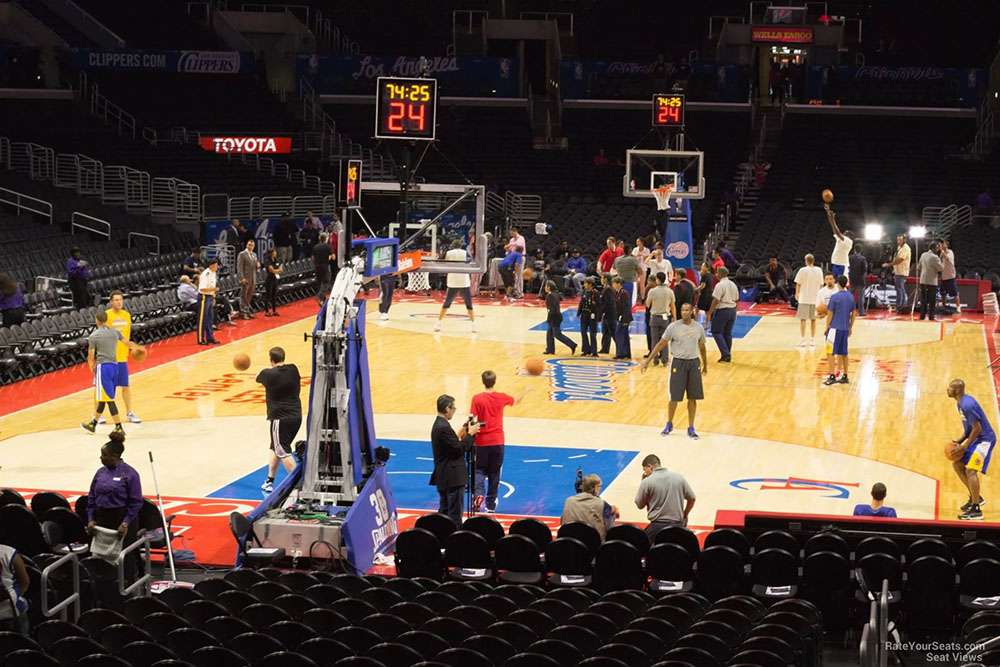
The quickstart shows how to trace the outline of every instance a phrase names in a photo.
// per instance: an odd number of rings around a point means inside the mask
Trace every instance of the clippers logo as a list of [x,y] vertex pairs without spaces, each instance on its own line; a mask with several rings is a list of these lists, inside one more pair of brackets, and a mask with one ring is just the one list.
[[205,150],[217,153],[277,154],[286,154],[291,152],[291,137],[200,137],[199,146]]
[[182,51],[177,66],[178,72],[187,73],[205,73],[212,74],[239,73],[241,66],[239,51]]
[[580,401],[614,402],[614,376],[628,372],[638,364],[628,361],[590,361],[570,359],[553,359],[546,362],[552,388],[550,399],[557,402]]
[[689,245],[683,241],[675,241],[667,246],[665,254],[666,256],[678,259],[682,259],[688,257],[690,253]]
[[861,485],[856,482],[843,482],[787,477],[785,478],[749,478],[730,481],[730,486],[746,491],[754,490],[763,491],[815,491],[830,492],[822,497],[841,499],[849,498],[850,488],[857,488]]

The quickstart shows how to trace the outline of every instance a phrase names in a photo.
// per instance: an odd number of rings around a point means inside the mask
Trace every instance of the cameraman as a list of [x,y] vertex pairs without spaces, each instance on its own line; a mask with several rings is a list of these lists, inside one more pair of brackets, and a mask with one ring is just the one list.
[[437,487],[439,498],[439,513],[447,515],[460,527],[462,520],[462,505],[464,492],[468,481],[467,465],[464,454],[471,449],[474,436],[479,432],[480,426],[471,417],[456,434],[449,422],[456,412],[455,399],[447,394],[438,396],[437,403],[438,415],[432,427],[431,439],[434,463],[434,470],[428,484]]

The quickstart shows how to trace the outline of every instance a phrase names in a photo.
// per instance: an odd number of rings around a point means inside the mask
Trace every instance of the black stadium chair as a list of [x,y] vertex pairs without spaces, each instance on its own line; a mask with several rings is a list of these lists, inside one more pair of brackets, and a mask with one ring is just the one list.
[[193,653],[190,662],[198,667],[247,667],[250,663],[238,653],[230,649],[216,646],[198,649]]
[[736,550],[725,546],[713,546],[706,549],[699,554],[696,582],[696,589],[710,599],[718,599],[737,593],[741,590],[743,581],[743,559]]
[[697,632],[692,632],[679,638],[675,645],[679,648],[692,648],[702,650],[712,655],[712,657],[721,663],[731,656],[733,651],[729,644],[720,637],[708,634]]
[[754,542],[753,553],[758,553],[767,549],[781,549],[786,551],[792,555],[798,560],[800,546],[797,538],[787,531],[779,530],[771,530],[765,532],[758,536]]
[[487,657],[490,662],[495,665],[501,665],[505,663],[507,659],[516,653],[514,645],[504,639],[488,634],[479,634],[468,638],[459,646],[462,648],[467,648],[482,654]]
[[692,558],[697,559],[700,553],[701,549],[697,536],[689,529],[679,526],[670,526],[659,531],[654,538],[654,544],[676,544],[683,547],[691,554]]
[[959,548],[957,556],[957,565],[960,570],[967,564],[977,559],[985,558],[1000,561],[1000,547],[993,543],[985,540],[974,540],[963,545]]
[[404,602],[403,597],[397,593],[386,588],[379,587],[375,587],[366,590],[357,595],[357,599],[364,601],[371,605],[379,611],[384,611],[396,604]]
[[962,608],[977,610],[993,606],[987,599],[1000,594],[1000,561],[989,558],[979,558],[973,560],[962,567],[959,574],[959,601]]
[[181,587],[178,586],[166,589],[157,595],[158,599],[167,604],[174,613],[181,614],[181,610],[187,603],[204,599],[202,595],[193,588]]
[[[133,664],[113,655],[96,654],[94,655],[86,656],[75,663],[76,667],[135,667]],[[151,667],[151,665],[145,665],[142,667]]]
[[164,660],[173,659],[177,659],[177,656],[170,650],[161,644],[147,641],[137,641],[129,644],[119,651],[118,656],[134,667],[151,667],[156,663]]
[[547,570],[552,573],[548,579],[550,586],[568,586],[581,587],[590,586],[592,579],[592,555],[586,544],[573,537],[559,537],[547,546],[545,550],[545,562]]
[[931,630],[937,629],[945,630],[953,626],[957,600],[955,593],[955,567],[951,560],[935,555],[928,555],[917,558],[908,564],[906,581],[903,597],[903,606],[907,613],[907,629],[911,631],[916,629]]
[[619,603],[606,600],[602,600],[591,605],[586,611],[607,617],[614,623],[616,627],[622,627],[628,623],[635,615],[632,610]]
[[857,564],[866,556],[870,554],[888,554],[898,560],[902,555],[898,544],[893,540],[889,538],[881,536],[873,536],[862,539],[855,547],[854,552],[854,562]]
[[674,661],[694,667],[718,667],[720,664],[713,655],[703,649],[692,647],[679,647],[667,651],[662,657],[664,661]]
[[519,608],[525,608],[532,602],[545,594],[545,590],[538,586],[521,584],[501,584],[492,590],[495,594],[504,596],[512,601]]
[[461,526],[461,530],[471,531],[479,534],[484,538],[491,549],[493,549],[498,541],[504,536],[504,530],[500,523],[495,519],[486,515],[475,515],[465,520]]
[[475,633],[472,627],[464,621],[444,616],[439,616],[429,621],[422,626],[421,630],[431,633],[441,638],[452,646],[456,646]]
[[639,550],[629,542],[617,540],[609,540],[602,544],[597,554],[594,569],[594,583],[599,591],[604,592],[623,590],[642,590],[645,583],[645,574],[643,568],[642,556]]
[[[401,576],[397,576],[390,579],[384,584],[383,588],[394,592],[401,596],[404,601],[411,601],[418,595],[426,590],[420,583],[409,578],[405,578]],[[311,589],[306,589],[307,592]]]
[[549,615],[537,609],[520,609],[509,616],[509,622],[515,623],[523,626],[533,628],[541,635],[543,635],[556,626],[557,622]]
[[409,667],[421,661],[423,657],[420,653],[402,644],[389,642],[384,642],[374,646],[366,655],[380,662],[387,667]]
[[804,546],[804,554],[807,559],[812,554],[824,551],[836,553],[846,559],[849,559],[851,554],[850,546],[845,538],[836,533],[830,532],[821,532],[810,537],[806,542]]
[[532,518],[522,518],[512,523],[508,531],[508,535],[522,535],[532,540],[536,545],[539,552],[544,551],[545,546],[553,540],[551,529],[542,522]]
[[538,547],[530,538],[522,535],[507,535],[496,542],[494,556],[499,581],[512,584],[537,584],[545,577]]
[[660,637],[646,630],[636,629],[634,628],[617,632],[611,639],[611,643],[622,644],[637,647],[645,656],[654,657],[662,653],[665,647],[665,637]]
[[482,593],[478,589],[478,583],[473,581],[462,581],[452,580],[442,584],[436,591],[453,597],[458,600],[462,604],[468,604]]
[[128,624],[116,624],[107,627],[100,633],[98,640],[110,653],[115,654],[119,653],[122,648],[131,643],[137,641],[146,641],[153,642],[154,640],[150,634],[135,626]]
[[706,536],[704,544],[706,548],[712,546],[727,546],[736,550],[745,558],[749,557],[751,545],[749,539],[742,531],[730,528],[720,528],[713,531]]
[[583,627],[571,625],[561,625],[551,631],[547,638],[561,640],[571,644],[578,648],[585,655],[593,655],[596,650],[601,646],[602,640],[593,631]]
[[404,634],[397,638],[396,642],[412,649],[418,653],[422,659],[428,659],[432,658],[449,647],[449,643],[442,638],[432,633],[421,630],[416,630]]
[[74,636],[87,636],[88,634],[86,630],[80,626],[66,621],[56,620],[48,620],[35,627],[32,633],[35,639],[43,650],[47,650],[54,642],[65,637]]
[[620,643],[608,643],[599,648],[595,657],[590,659],[601,658],[610,659],[619,661],[626,666],[643,667],[650,664],[650,660],[651,656],[646,655],[640,648],[631,645]]
[[650,542],[648,537],[644,531],[633,525],[629,524],[618,524],[609,529],[605,537],[605,541],[619,540],[627,542],[631,544],[639,551],[641,556],[645,557],[650,548]]
[[436,656],[435,661],[443,663],[452,667],[467,667],[471,665],[489,665],[493,663],[483,654],[468,648],[457,647],[448,649]]
[[27,649],[19,649],[5,655],[4,664],[5,667],[60,667],[60,663],[54,658],[46,654],[39,650]]
[[506,667],[558,667],[562,664],[554,658],[545,654],[530,652],[519,653],[511,657],[506,663]]
[[445,542],[445,562],[450,578],[461,581],[481,581],[492,580],[494,564],[488,541],[478,533],[465,530],[458,530],[449,535]]
[[438,540],[443,545],[448,536],[458,528],[449,516],[438,513],[434,513],[421,516],[415,521],[415,528],[423,529],[432,533]]
[[954,560],[950,547],[943,541],[936,538],[924,538],[911,543],[907,548],[905,554],[905,559],[908,566],[920,558],[926,556],[936,556],[951,562],[955,561]]
[[783,549],[775,548],[770,548],[755,552],[751,564],[752,593],[756,596],[769,599],[793,597],[798,593],[798,578],[797,557]]
[[254,667],[319,667],[319,663],[299,653],[290,651],[282,651],[270,654],[261,660],[256,662]]
[[312,659],[319,665],[327,665],[354,654],[353,650],[347,645],[329,638],[316,638],[304,642],[296,651]]
[[430,609],[438,615],[445,614],[453,608],[461,604],[460,600],[453,595],[438,590],[433,591],[427,591],[417,596],[414,600],[414,602]]
[[586,546],[589,552],[591,557],[595,556],[602,543],[600,535],[592,526],[577,522],[561,524],[557,534],[557,538],[573,538],[578,540]]
[[693,586],[694,572],[694,561],[689,551],[680,545],[667,543],[661,543],[653,546],[646,555],[645,562],[646,573],[650,580],[648,587],[650,592],[659,595],[691,590]]
[[549,599],[553,599],[560,600],[567,603],[576,611],[583,611],[594,601],[585,592],[583,588],[556,588],[549,591],[545,597]]
[[343,598],[330,605],[330,609],[348,620],[351,624],[357,624],[364,618],[379,611],[372,605],[359,599],[353,598]]

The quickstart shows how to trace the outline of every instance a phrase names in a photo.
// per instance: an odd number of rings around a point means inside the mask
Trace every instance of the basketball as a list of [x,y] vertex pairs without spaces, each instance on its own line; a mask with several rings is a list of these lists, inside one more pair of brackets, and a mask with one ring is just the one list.
[[956,461],[962,458],[964,452],[956,443],[949,441],[945,446],[944,450],[945,456],[949,461]]
[[834,195],[830,189],[824,189],[821,194],[823,202],[827,204],[832,203],[834,199]]
[[525,361],[525,368],[530,375],[536,376],[541,374],[544,368],[544,363],[542,359],[536,357],[534,358],[530,358]]
[[130,352],[130,358],[134,361],[138,362],[142,362],[147,356],[147,351],[143,348],[132,350]]
[[237,370],[244,371],[248,369],[251,365],[251,361],[248,355],[244,353],[237,353],[233,358],[233,365]]
[[816,307],[816,314],[819,316],[824,317],[827,315],[828,309],[826,305],[822,303],[818,303]]
[[523,270],[523,279],[529,281],[533,279],[536,274],[532,268],[528,267]]

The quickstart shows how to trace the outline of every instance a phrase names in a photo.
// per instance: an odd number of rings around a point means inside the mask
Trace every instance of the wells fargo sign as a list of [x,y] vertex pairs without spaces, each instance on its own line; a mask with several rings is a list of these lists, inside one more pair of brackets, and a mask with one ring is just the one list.
[[814,32],[812,27],[788,27],[766,26],[755,26],[751,28],[751,42],[779,43],[812,43],[814,40]]

